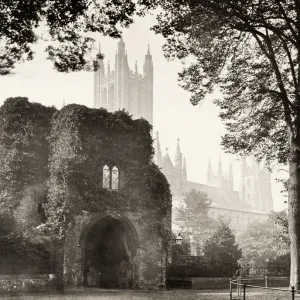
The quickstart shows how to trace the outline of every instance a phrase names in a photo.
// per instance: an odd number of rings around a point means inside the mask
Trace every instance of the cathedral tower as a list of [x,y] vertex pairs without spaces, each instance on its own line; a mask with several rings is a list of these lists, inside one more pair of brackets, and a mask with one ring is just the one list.
[[135,65],[134,71],[130,70],[128,62],[128,58],[125,44],[122,38],[118,41],[117,51],[115,57],[115,70],[111,70],[109,62],[108,61],[107,74],[105,72],[104,64],[102,59],[98,59],[99,68],[94,74],[94,107],[98,108],[102,107],[111,112],[124,109],[135,118],[145,118],[151,124],[153,124],[153,64],[149,46],[145,56],[143,75],[138,73],[137,61]]
[[244,158],[241,164],[241,175],[240,196],[244,202],[246,202],[251,205],[255,210],[263,212],[268,212],[273,210],[273,202],[271,190],[271,175],[269,171],[265,167],[260,164],[254,159],[252,159],[252,162],[249,166]]

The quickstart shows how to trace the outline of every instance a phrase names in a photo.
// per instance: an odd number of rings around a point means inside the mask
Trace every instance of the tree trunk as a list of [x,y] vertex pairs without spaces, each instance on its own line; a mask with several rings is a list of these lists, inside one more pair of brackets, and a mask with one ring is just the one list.
[[55,252],[54,270],[56,277],[57,281],[57,285],[56,286],[58,291],[59,291],[63,292],[64,288],[64,277],[63,279],[64,271],[64,243],[61,241],[54,240],[54,254]]
[[288,222],[290,241],[291,260],[290,279],[290,286],[294,286],[296,290],[300,288],[299,282],[300,284],[300,153],[297,146],[294,143],[291,147],[289,155],[289,173],[288,196]]

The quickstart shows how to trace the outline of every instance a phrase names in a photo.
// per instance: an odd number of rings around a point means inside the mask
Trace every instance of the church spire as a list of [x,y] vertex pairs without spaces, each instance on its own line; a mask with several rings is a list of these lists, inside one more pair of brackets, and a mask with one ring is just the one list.
[[125,44],[123,40],[122,35],[118,43],[118,55],[123,56],[125,56]]
[[156,154],[156,163],[160,168],[162,164],[162,156],[160,144],[159,139],[159,133],[157,130],[156,135],[156,142],[155,146]]
[[207,169],[207,184],[210,185],[212,184],[213,175],[212,173],[212,169],[211,165],[210,158],[209,159]]
[[182,155],[180,151],[180,143],[179,145],[180,140],[178,137],[177,142],[177,147],[175,156],[174,165],[177,168],[181,169],[182,165]]
[[218,170],[218,185],[221,189],[223,185],[223,176],[222,163],[221,158],[219,155]]

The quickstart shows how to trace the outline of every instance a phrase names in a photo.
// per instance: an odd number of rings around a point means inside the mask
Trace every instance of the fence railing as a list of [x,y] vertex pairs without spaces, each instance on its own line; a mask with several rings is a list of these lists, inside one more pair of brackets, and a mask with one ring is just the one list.
[[[232,300],[234,296],[234,292],[235,288],[233,287],[236,287],[236,293],[237,299],[241,297],[245,300],[246,300],[247,293],[251,289],[251,293],[253,293],[253,290],[261,290],[268,293],[272,293],[274,294],[279,293],[283,294],[289,299],[295,300],[295,296],[296,294],[300,294],[300,291],[295,290],[293,286],[289,289],[274,288],[268,287],[268,276],[264,276],[265,286],[259,286],[255,285],[247,284],[247,280],[251,280],[252,281],[256,279],[254,278],[248,278],[250,279],[238,277],[237,279],[230,279],[229,283],[230,285],[230,300]],[[261,280],[263,278],[257,278],[257,280]],[[281,299],[286,297],[282,296]]]
[[54,263],[49,260],[16,260],[8,259],[10,260],[5,259],[7,260],[0,260],[0,275],[5,275],[26,274],[48,274],[53,272],[53,264]]

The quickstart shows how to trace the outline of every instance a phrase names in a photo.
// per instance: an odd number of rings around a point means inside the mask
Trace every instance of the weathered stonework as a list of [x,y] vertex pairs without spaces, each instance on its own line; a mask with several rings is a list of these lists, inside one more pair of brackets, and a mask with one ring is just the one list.
[[[57,276],[58,287],[65,285],[76,287],[85,285],[118,288],[157,288],[165,285],[166,263],[168,244],[171,234],[171,195],[168,182],[153,161],[154,150],[152,145],[151,126],[145,119],[133,120],[124,110],[111,113],[104,109],[90,109],[84,106],[71,104],[58,111],[29,102],[26,98],[8,99],[0,110],[0,114],[6,122],[0,124],[2,129],[0,136],[2,138],[3,154],[0,159],[9,166],[0,171],[0,178],[16,178],[12,181],[7,181],[3,188],[8,196],[3,203],[12,209],[15,217],[28,237],[36,238],[40,243],[44,241]],[[11,157],[10,152],[17,152],[14,148],[17,143],[19,156]]]
[[65,284],[71,286],[81,286],[84,284],[85,252],[85,248],[87,235],[92,226],[98,221],[108,216],[121,221],[134,237],[136,244],[136,253],[132,259],[131,263],[132,271],[132,288],[157,288],[165,284],[165,264],[166,252],[162,248],[161,237],[154,233],[149,240],[149,233],[146,225],[141,225],[139,221],[142,216],[140,213],[129,213],[125,216],[124,214],[110,211],[106,213],[94,213],[78,217],[75,226],[68,231],[65,246],[64,275]]
[[[50,225],[56,223],[62,228],[66,228],[64,236],[63,281],[67,286],[95,286],[119,288],[157,288],[165,286],[167,252],[171,229],[171,196],[168,183],[157,167],[152,161],[153,151],[149,124],[143,120],[133,120],[123,112],[109,113],[104,110],[97,110],[75,105],[71,105],[63,108],[54,118],[50,141],[51,147],[49,188],[48,193],[49,208],[46,214],[52,219]],[[105,187],[105,167],[111,170],[118,168],[117,188],[110,183]],[[62,204],[69,209],[64,216],[66,223],[60,223],[62,219],[55,212],[61,208]]]

